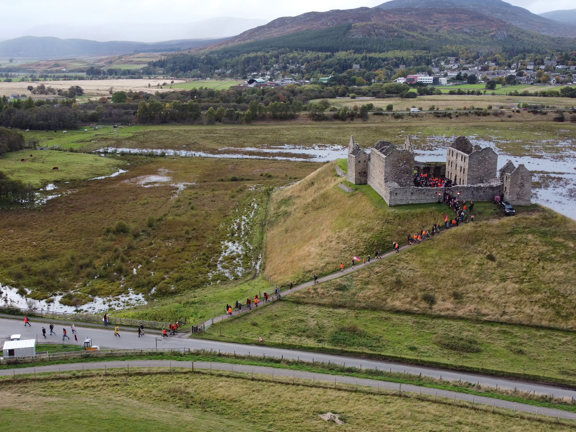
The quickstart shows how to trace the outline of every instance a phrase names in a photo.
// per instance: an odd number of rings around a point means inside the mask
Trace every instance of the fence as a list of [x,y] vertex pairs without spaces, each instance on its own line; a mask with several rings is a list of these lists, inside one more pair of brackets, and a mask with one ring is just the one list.
[[[30,317],[40,317],[66,321],[75,322],[85,322],[103,325],[103,319],[104,315],[98,315],[86,313],[79,313],[57,312],[33,309],[23,309],[15,307],[0,307],[0,313],[4,313],[12,315],[26,315]],[[169,323],[163,322],[150,321],[127,318],[109,316],[108,325],[120,325],[137,327],[143,324],[145,328],[152,329],[161,329],[164,327],[168,327]],[[187,319],[179,322],[181,326],[187,324]]]

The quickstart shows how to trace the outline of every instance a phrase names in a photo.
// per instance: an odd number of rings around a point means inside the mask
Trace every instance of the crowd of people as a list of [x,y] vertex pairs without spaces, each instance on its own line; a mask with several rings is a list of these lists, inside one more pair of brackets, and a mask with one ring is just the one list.
[[433,177],[428,174],[417,174],[414,178],[414,185],[417,187],[426,187],[439,188],[450,187],[453,185],[451,180],[444,177]]
[[[260,294],[256,294],[253,298],[247,298],[244,304],[237,300],[234,306],[227,304],[225,310],[226,315],[232,316],[236,312],[241,312],[243,307],[247,308],[248,310],[252,310],[253,305],[256,309],[263,300],[265,304],[270,301],[271,297],[267,292],[263,292],[262,299]],[[276,288],[273,294],[279,298],[280,294],[280,288]],[[290,287],[292,288],[293,284],[291,283]]]

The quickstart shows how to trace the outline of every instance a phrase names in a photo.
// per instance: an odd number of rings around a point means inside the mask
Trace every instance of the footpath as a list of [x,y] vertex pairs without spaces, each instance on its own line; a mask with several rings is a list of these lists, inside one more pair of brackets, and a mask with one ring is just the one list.
[[[249,313],[273,303],[281,298],[321,283],[337,279],[348,275],[380,262],[381,260],[388,259],[400,252],[410,248],[417,247],[419,243],[414,243],[411,245],[400,246],[399,252],[393,251],[388,252],[381,255],[377,258],[371,259],[371,261],[358,264],[330,274],[318,278],[316,283],[312,280],[293,287],[293,288],[283,291],[278,295],[271,295],[267,302],[261,299],[257,308],[254,304],[251,309],[244,305],[241,310],[234,310],[232,314],[223,314],[198,324],[206,329],[216,323],[222,322],[228,319]],[[440,231],[432,237],[422,240],[423,243],[453,228],[449,228]]]
[[0,376],[33,375],[40,373],[58,373],[72,371],[123,369],[127,371],[127,375],[135,368],[176,368],[185,369],[192,372],[197,369],[216,371],[223,371],[246,374],[255,374],[267,376],[285,383],[294,383],[296,379],[312,381],[312,384],[319,382],[337,387],[337,384],[355,386],[367,387],[377,391],[389,394],[393,392],[399,395],[411,393],[420,397],[426,396],[428,400],[434,400],[439,397],[445,399],[462,402],[473,405],[480,405],[493,409],[498,408],[536,415],[541,415],[558,419],[576,420],[576,413],[561,410],[535,406],[492,398],[406,384],[400,384],[378,380],[364,379],[339,375],[323,374],[270,367],[223,363],[156,360],[135,360],[130,362],[120,361],[77,363],[0,370]]

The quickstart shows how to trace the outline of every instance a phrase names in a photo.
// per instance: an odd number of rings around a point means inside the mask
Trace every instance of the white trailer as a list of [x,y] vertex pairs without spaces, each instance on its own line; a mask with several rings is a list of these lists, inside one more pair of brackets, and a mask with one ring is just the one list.
[[36,356],[36,342],[35,338],[30,340],[23,340],[5,341],[3,348],[3,355],[4,359],[19,357]]

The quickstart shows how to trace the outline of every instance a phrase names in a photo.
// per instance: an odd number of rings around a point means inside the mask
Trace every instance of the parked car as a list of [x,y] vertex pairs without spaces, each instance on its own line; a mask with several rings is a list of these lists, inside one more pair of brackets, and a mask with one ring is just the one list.
[[508,202],[507,201],[503,201],[498,204],[499,209],[507,216],[511,216],[515,215],[515,210],[512,205]]

